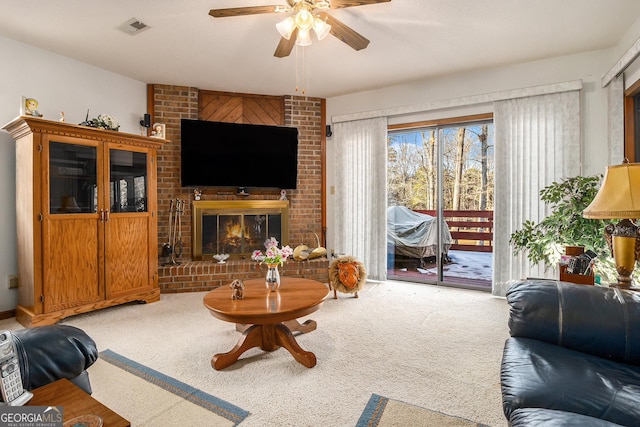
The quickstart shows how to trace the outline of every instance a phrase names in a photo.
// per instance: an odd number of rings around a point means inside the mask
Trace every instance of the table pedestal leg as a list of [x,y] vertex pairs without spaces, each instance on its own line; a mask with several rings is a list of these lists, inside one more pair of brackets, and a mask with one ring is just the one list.
[[[235,363],[242,354],[250,348],[259,347],[265,351],[273,351],[281,347],[287,349],[298,362],[307,367],[310,368],[316,365],[316,358],[313,353],[303,350],[296,341],[290,329],[285,324],[281,324],[253,325],[244,330],[243,334],[239,341],[231,351],[214,355],[211,361],[212,367],[217,370],[221,370]],[[305,322],[307,328],[312,326]],[[315,321],[314,324],[311,330],[315,329]]]
[[290,330],[283,324],[275,324],[276,343],[288,350],[296,360],[304,366],[311,368],[316,365],[316,356],[311,352],[306,351],[301,348]]
[[253,347],[259,347],[262,342],[262,325],[253,325],[246,329],[243,333],[242,337],[232,350],[226,353],[222,353],[214,355],[211,361],[211,364],[214,369],[219,370],[223,369],[235,363],[242,353]]
[[[313,320],[309,319],[302,323],[295,319],[293,320],[286,321],[282,323],[289,328],[292,332],[307,333],[312,331],[317,328],[317,322]],[[236,330],[242,333],[253,325],[247,324],[236,324]]]

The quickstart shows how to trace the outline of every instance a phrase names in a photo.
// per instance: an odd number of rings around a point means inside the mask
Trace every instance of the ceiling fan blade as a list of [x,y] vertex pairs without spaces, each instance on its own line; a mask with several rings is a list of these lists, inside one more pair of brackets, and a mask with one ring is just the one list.
[[241,7],[235,8],[215,9],[211,9],[208,14],[216,18],[258,14],[275,13],[277,8],[282,6],[272,5],[270,6],[263,6]]
[[298,29],[296,28],[293,32],[291,36],[288,40],[282,36],[274,54],[275,57],[281,58],[289,56],[295,44],[297,36]]
[[331,25],[330,33],[334,36],[354,49],[358,51],[367,47],[370,42],[369,40],[337,19],[326,13],[320,13],[317,15],[326,20],[327,24]]
[[392,0],[330,0],[330,8],[333,9],[351,7],[366,5],[381,3],[388,2]]

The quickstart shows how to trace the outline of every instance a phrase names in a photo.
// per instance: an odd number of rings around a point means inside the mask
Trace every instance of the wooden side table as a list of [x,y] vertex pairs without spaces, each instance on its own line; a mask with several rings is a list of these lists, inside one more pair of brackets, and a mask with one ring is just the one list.
[[32,389],[33,397],[25,406],[63,406],[63,419],[65,422],[79,416],[92,414],[100,416],[103,420],[103,427],[130,427],[131,423],[92,397],[67,379],[62,379],[33,390]]

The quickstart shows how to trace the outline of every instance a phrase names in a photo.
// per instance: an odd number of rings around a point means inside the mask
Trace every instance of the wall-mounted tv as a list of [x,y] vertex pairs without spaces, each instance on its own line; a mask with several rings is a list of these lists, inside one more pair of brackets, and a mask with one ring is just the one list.
[[186,187],[261,187],[287,189],[296,189],[297,178],[298,140],[298,128],[262,125],[256,125],[181,119],[181,186]]

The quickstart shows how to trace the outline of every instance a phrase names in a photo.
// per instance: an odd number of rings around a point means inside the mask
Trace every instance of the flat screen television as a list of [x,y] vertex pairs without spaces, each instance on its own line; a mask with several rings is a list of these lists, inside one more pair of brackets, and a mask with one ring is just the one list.
[[251,187],[295,189],[297,184],[298,134],[297,128],[276,126],[243,124],[181,119],[181,186],[186,187],[202,186],[207,187]]

